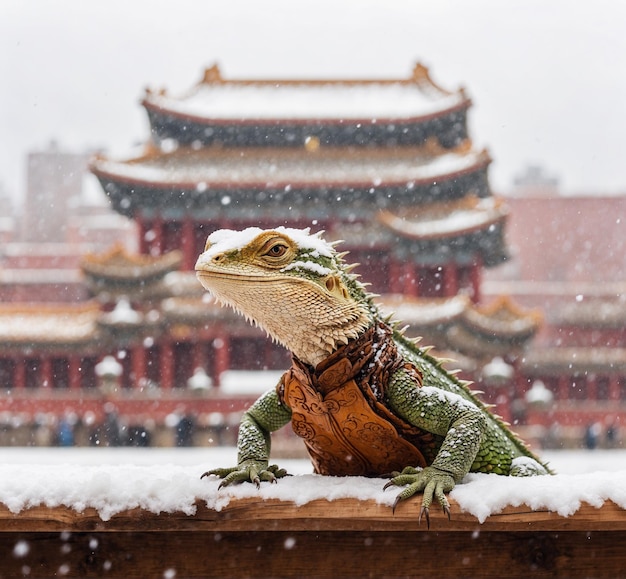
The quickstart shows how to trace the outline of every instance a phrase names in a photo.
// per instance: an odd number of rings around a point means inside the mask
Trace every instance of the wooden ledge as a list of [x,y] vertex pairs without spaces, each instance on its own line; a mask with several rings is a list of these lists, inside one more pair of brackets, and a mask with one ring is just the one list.
[[432,508],[430,530],[418,521],[420,500],[400,504],[394,514],[389,506],[355,499],[315,500],[301,506],[277,500],[237,499],[218,512],[208,508],[198,500],[196,514],[172,513],[155,514],[139,509],[124,511],[104,522],[93,507],[79,513],[66,507],[33,507],[14,515],[4,506],[0,507],[0,556],[2,577],[123,577],[127,578],[174,577],[483,577],[616,577],[622,575],[624,546],[626,542],[626,511],[609,501],[599,509],[584,503],[574,515],[566,518],[547,511],[531,511],[527,506],[510,507],[480,523],[474,516],[464,513],[452,500],[452,518],[449,522],[439,508]]
[[331,501],[315,500],[300,506],[284,501],[247,498],[234,500],[220,511],[207,508],[202,500],[197,501],[195,515],[187,515],[181,512],[156,514],[140,509],[124,511],[104,522],[94,507],[79,512],[64,506],[54,507],[36,506],[14,515],[5,505],[0,505],[0,532],[50,532],[75,531],[120,532],[218,531],[225,532],[248,531],[428,531],[440,533],[486,531],[513,532],[523,531],[534,532],[583,530],[588,531],[626,531],[626,511],[612,502],[606,502],[600,509],[584,503],[574,515],[567,517],[545,510],[531,510],[528,506],[506,507],[501,513],[492,515],[482,523],[473,515],[461,512],[454,500],[450,500],[452,516],[449,521],[438,506],[432,506],[430,514],[431,524],[429,530],[424,520],[419,524],[420,499],[399,504],[394,514],[390,506],[349,498]]

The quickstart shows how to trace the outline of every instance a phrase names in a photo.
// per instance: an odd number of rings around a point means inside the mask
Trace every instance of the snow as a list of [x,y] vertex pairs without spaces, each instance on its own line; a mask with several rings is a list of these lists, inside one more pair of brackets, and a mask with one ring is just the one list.
[[506,215],[506,211],[501,208],[498,201],[494,198],[486,198],[478,201],[474,206],[458,208],[435,216],[427,214],[424,218],[418,215],[414,217],[395,216],[389,212],[387,219],[389,226],[396,230],[412,236],[427,238],[445,236],[455,233],[482,228],[499,221]]
[[[239,231],[224,229],[213,232],[208,238],[209,248],[201,256],[199,260],[208,261],[214,256],[219,254],[242,249],[250,243],[258,236],[268,230],[264,230],[257,227],[251,227]],[[320,234],[310,234],[310,229],[296,229],[279,226],[272,230],[287,236],[301,249],[310,250],[321,256],[331,257],[335,254],[333,246],[320,237]]]
[[[14,304],[3,305],[0,314],[0,343],[19,342],[50,341],[56,343],[69,343],[83,341],[92,337],[96,328],[98,310],[90,306],[82,306],[78,307],[67,305],[45,307],[41,306],[37,310],[18,307]],[[41,283],[42,273],[40,269],[37,273],[38,283]]]
[[271,150],[212,150],[133,158],[125,160],[101,159],[94,163],[96,171],[112,177],[113,181],[128,179],[133,181],[163,185],[191,186],[200,191],[211,191],[212,187],[220,188],[225,185],[240,184],[281,188],[304,186],[308,184],[334,184],[362,186],[366,183],[376,185],[405,183],[408,188],[414,187],[416,183],[429,183],[446,179],[450,175],[468,171],[487,162],[488,156],[479,151],[456,151],[433,156],[417,148],[395,149],[389,155],[360,149],[358,156],[353,152],[321,147],[315,155],[296,150],[275,152]]
[[465,312],[469,305],[469,299],[463,295],[459,295],[443,299],[433,299],[429,300],[423,299],[419,301],[407,300],[404,296],[396,298],[397,297],[389,295],[379,298],[381,308],[385,315],[393,314],[394,318],[407,323],[418,323],[423,326],[441,322],[443,320],[453,320]]
[[[301,505],[317,499],[336,500],[342,498],[369,500],[391,507],[397,493],[392,490],[382,491],[385,480],[356,477],[327,477],[313,474],[310,462],[303,460],[282,460],[277,462],[295,476],[282,479],[276,484],[263,483],[258,491],[252,483],[218,490],[219,480],[214,477],[199,479],[206,469],[236,464],[236,448],[210,449],[115,449],[5,448],[0,451],[0,501],[15,513],[36,505],[56,506],[65,505],[80,512],[89,507],[95,508],[104,521],[122,511],[138,507],[154,513],[179,512],[194,515],[196,500],[205,501],[209,509],[221,510],[232,500],[244,498],[277,499]],[[481,521],[509,506],[527,505],[534,509],[547,509],[563,516],[572,516],[584,502],[597,507],[609,500],[626,509],[626,451],[555,451],[541,455],[561,475],[521,478],[471,473],[451,493],[462,511],[470,513]]]
[[220,374],[220,393],[225,396],[261,395],[276,386],[285,371],[257,370],[226,370]]
[[311,261],[301,261],[301,260],[292,263],[283,268],[281,271],[302,270],[310,272],[320,276],[324,276],[329,275],[333,272],[331,269],[324,267],[315,262]]
[[112,312],[109,313],[102,316],[103,320],[111,324],[118,325],[131,325],[140,324],[142,317],[140,313],[134,310],[127,298],[120,298],[116,304]]
[[435,90],[427,91],[417,84],[395,83],[374,83],[365,84],[327,83],[316,86],[311,83],[263,85],[256,83],[233,85],[201,85],[190,95],[181,99],[160,95],[150,95],[148,100],[157,106],[175,112],[205,118],[228,119],[387,119],[419,117],[443,111],[458,105],[466,98],[459,92],[447,95]]

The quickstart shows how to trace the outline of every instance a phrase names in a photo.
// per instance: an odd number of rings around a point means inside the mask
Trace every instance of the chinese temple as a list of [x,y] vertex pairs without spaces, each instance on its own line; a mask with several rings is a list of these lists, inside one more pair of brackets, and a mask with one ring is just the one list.
[[[182,254],[181,279],[192,269],[209,233],[218,228],[270,227],[283,224],[324,230],[327,238],[344,240],[343,246],[384,305],[398,311],[398,316],[442,350],[453,350],[465,357],[468,371],[475,371],[496,356],[515,358],[538,328],[538,315],[524,313],[504,298],[490,308],[479,305],[482,268],[496,266],[508,258],[503,235],[508,210],[491,192],[487,174],[490,158],[487,152],[474,147],[467,133],[466,115],[471,103],[464,90],[448,91],[434,83],[425,67],[418,64],[408,80],[226,80],[215,65],[206,71],[200,83],[182,97],[148,90],[142,102],[151,124],[151,139],[140,156],[125,159],[97,158],[91,166],[115,209],[139,223],[141,253],[158,257],[175,250]],[[213,306],[199,303],[195,322],[188,316],[190,327],[204,324]],[[191,315],[192,303],[176,304],[174,297],[169,306]]]
[[[408,335],[420,336],[442,356],[453,358],[465,378],[480,381],[486,397],[506,419],[523,422],[529,418],[525,402],[532,399],[534,374],[529,345],[542,326],[537,310],[524,310],[503,294],[485,301],[481,287],[485,269],[503,264],[508,257],[504,233],[509,214],[506,204],[492,193],[488,179],[489,153],[473,145],[465,122],[472,103],[462,88],[451,92],[436,84],[425,67],[418,64],[407,79],[325,80],[232,80],[223,78],[217,66],[207,69],[199,83],[182,96],[148,89],[142,102],[150,123],[150,138],[138,154],[129,158],[95,157],[90,166],[115,210],[138,224],[138,256],[117,247],[84,258],[81,269],[88,299],[82,304],[37,308],[13,304],[0,307],[0,316],[12,321],[2,339],[7,345],[0,358],[0,376],[12,393],[11,403],[31,413],[27,393],[38,388],[38,398],[60,413],[67,407],[99,413],[98,404],[111,399],[98,370],[105,359],[115,361],[115,405],[122,416],[153,414],[157,422],[181,407],[208,416],[216,412],[240,412],[257,395],[226,386],[233,381],[260,380],[289,366],[289,354],[242,319],[214,303],[197,282],[192,269],[209,233],[217,229],[286,226],[324,230],[328,240],[344,240],[340,249],[347,250],[384,309],[409,325]],[[204,379],[212,386],[199,395],[193,384]]]

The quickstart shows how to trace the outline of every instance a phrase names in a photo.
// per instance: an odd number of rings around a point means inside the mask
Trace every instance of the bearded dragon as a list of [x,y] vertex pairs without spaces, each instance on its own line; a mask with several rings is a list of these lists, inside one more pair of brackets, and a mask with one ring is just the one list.
[[271,433],[291,422],[294,432],[303,438],[316,472],[323,474],[391,477],[385,487],[403,487],[393,506],[421,491],[423,495],[419,519],[424,515],[429,524],[429,507],[435,498],[449,518],[450,508],[446,494],[471,471],[516,476],[542,475],[551,472],[470,389],[468,384],[444,369],[441,361],[401,333],[390,317],[384,317],[374,299],[334,245],[308,229],[300,230],[278,227],[270,231],[252,227],[241,231],[222,230],[211,233],[195,267],[198,280],[220,303],[229,306],[260,327],[292,353],[293,364],[274,389],[267,391],[244,414],[238,431],[238,466],[210,470],[201,476],[216,475],[222,478],[221,486],[248,481],[257,484],[287,475],[285,471],[270,463]]

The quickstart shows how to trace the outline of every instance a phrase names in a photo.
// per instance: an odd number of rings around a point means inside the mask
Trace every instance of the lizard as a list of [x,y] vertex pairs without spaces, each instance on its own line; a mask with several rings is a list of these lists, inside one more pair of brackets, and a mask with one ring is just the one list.
[[237,442],[237,466],[209,470],[201,476],[216,475],[222,479],[220,487],[246,481],[260,485],[261,481],[274,482],[288,473],[270,462],[271,434],[291,422],[294,432],[304,440],[316,473],[338,476],[355,475],[390,478],[384,488],[402,487],[392,507],[418,493],[423,493],[420,513],[430,526],[430,508],[435,499],[450,519],[449,493],[470,471],[522,477],[552,473],[507,426],[456,373],[445,370],[443,360],[406,336],[392,316],[384,315],[364,283],[336,247],[339,242],[329,243],[318,233],[281,226],[274,229],[247,228],[239,231],[225,229],[212,232],[194,267],[198,280],[218,302],[234,309],[291,352],[292,364],[275,387],[268,390],[242,415]]

